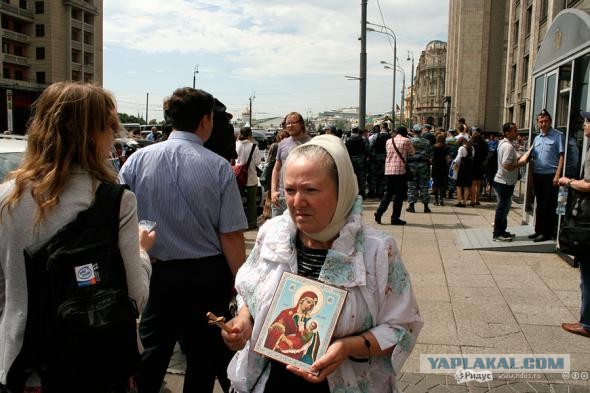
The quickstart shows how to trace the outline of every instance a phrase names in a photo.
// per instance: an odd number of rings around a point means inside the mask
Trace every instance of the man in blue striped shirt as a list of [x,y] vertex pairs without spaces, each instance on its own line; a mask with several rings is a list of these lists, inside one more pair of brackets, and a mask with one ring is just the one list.
[[[210,311],[217,315],[226,315],[233,288],[233,278],[245,258],[245,245],[242,231],[248,227],[235,177],[227,160],[205,148],[202,144],[210,137],[213,124],[213,97],[204,91],[188,88],[178,88],[167,103],[166,113],[172,124],[173,130],[168,140],[139,150],[130,157],[120,171],[120,179],[135,192],[138,202],[138,217],[158,222],[158,238],[149,255],[157,261],[153,265],[149,300],[141,319],[139,331],[144,349],[138,380],[139,391],[143,393],[155,393],[159,392],[175,344],[179,336],[183,336],[187,365],[183,392],[212,392],[216,376],[226,392],[229,388],[226,376],[226,367],[232,355],[222,341],[218,329],[207,325],[206,312]],[[203,364],[203,356],[208,358]]]

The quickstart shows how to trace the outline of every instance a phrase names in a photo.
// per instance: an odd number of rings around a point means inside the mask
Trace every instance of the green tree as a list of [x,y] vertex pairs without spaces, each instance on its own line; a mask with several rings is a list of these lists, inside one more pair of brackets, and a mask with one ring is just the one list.
[[138,123],[142,125],[146,124],[145,120],[141,117],[138,117],[131,115],[123,113],[118,113],[119,119],[121,123]]

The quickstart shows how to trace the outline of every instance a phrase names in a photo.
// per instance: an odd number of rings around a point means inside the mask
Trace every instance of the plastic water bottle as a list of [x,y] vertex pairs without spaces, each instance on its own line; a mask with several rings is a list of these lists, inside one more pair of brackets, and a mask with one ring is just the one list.
[[559,215],[565,215],[568,195],[568,187],[566,186],[560,186],[559,188],[557,201],[556,214]]

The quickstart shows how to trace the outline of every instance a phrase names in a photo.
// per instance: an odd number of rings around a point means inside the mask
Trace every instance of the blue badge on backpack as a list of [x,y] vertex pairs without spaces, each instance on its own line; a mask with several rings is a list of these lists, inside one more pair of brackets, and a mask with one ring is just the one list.
[[83,287],[91,285],[95,285],[97,281],[94,269],[93,264],[88,264],[84,265],[75,267],[75,272],[76,280],[78,287]]

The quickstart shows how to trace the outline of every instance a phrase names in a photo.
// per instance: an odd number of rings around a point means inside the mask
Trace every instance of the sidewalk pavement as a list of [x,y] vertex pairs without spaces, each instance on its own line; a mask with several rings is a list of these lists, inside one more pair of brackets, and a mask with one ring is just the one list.
[[[402,218],[409,223],[404,226],[379,225],[374,223],[373,214],[378,205],[377,199],[364,202],[364,220],[393,235],[397,242],[408,270],[425,324],[412,354],[406,363],[399,378],[400,388],[406,393],[481,392],[568,392],[590,392],[590,339],[568,333],[560,329],[561,322],[578,322],[580,304],[579,271],[571,267],[556,254],[526,253],[492,251],[462,250],[456,233],[457,229],[488,228],[491,236],[496,203],[483,202],[479,207],[455,208],[451,199],[445,207],[431,206],[432,214],[422,213],[422,204],[416,203],[416,213],[407,213],[404,208]],[[570,354],[572,374],[566,379],[560,374],[551,374],[519,375],[505,375],[502,381],[496,373],[492,382],[459,384],[452,375],[434,374],[420,374],[419,354],[511,354],[515,353],[542,354]],[[181,392],[182,376],[169,373],[166,378],[168,392]],[[514,207],[509,216],[509,229],[521,224],[522,211]],[[246,237],[248,251],[253,247],[256,231],[248,231]],[[177,364],[173,367],[183,369],[181,355],[175,354]],[[383,223],[389,222],[389,209],[383,216]],[[217,385],[215,393],[222,392]]]

